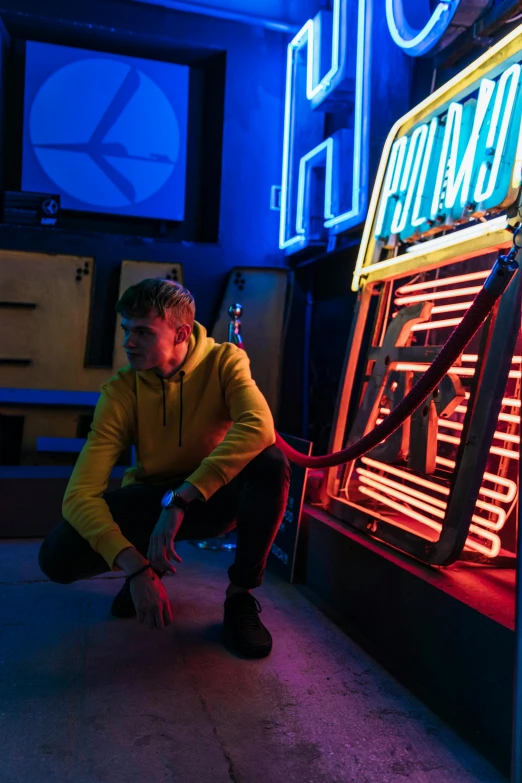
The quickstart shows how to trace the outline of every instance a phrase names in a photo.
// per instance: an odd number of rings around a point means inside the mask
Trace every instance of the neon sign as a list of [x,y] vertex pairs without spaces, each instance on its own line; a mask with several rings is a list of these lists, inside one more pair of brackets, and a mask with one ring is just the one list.
[[[395,43],[407,53],[413,56],[420,56],[430,51],[446,31],[450,24],[460,3],[460,0],[443,0],[439,2],[431,14],[426,24],[422,28],[416,29],[407,22],[407,13],[412,3],[408,3],[407,0],[386,0],[386,16],[390,33]],[[413,0],[418,6],[419,0]]]
[[[289,253],[302,249],[311,241],[327,241],[328,237],[361,222],[366,209],[368,150],[363,126],[367,115],[367,55],[366,51],[367,21],[366,0],[351,4],[346,0],[334,0],[332,11],[321,11],[306,23],[288,45],[286,79],[280,231],[279,245]],[[325,133],[325,111],[351,120],[340,120],[341,127],[330,134]],[[355,41],[349,41],[350,30],[355,30]]]
[[[459,364],[451,368],[436,391],[403,427],[360,461],[353,474],[346,474],[343,485],[350,496],[359,494],[378,502],[384,515],[400,513],[403,520],[413,520],[417,530],[440,532],[446,515],[451,486],[440,479],[440,470],[454,472],[458,465],[457,458],[471,395],[462,384],[466,380],[471,381],[475,375],[479,354],[464,353]],[[485,271],[449,276],[396,288],[391,318],[382,345],[371,349],[369,358],[373,367],[350,437],[355,440],[365,431],[380,423],[411,387],[414,377],[426,370],[440,350],[439,346],[411,345],[411,338],[416,332],[423,336],[435,329],[447,329],[459,323],[489,271]],[[520,439],[520,400],[516,399],[516,384],[520,384],[522,356],[513,355],[506,381],[513,394],[504,396],[489,452],[489,461],[495,461],[501,469],[498,474],[485,470],[466,542],[467,549],[489,558],[497,557],[502,545],[502,532],[512,510],[512,503],[518,494],[516,481]],[[436,317],[457,304],[460,314],[451,319]]]
[[[370,205],[354,279],[354,289],[360,293],[330,451],[335,451],[367,434],[398,405],[421,374],[427,370],[454,327],[460,323],[488,275],[496,252],[513,244],[507,221],[520,221],[521,151],[521,93],[522,31],[520,27],[396,123],[387,140]],[[462,557],[481,560],[514,554],[516,537],[522,378],[522,337],[518,304],[522,282],[518,277],[504,295],[498,308],[432,394],[404,425],[368,454],[340,471],[333,469],[328,472],[328,509],[333,515],[430,564],[447,565]],[[357,409],[348,430],[348,412]],[[371,308],[377,291],[379,295],[376,312]],[[360,389],[353,387],[356,378],[361,376]]]
[[496,242],[499,247],[510,243],[505,218],[499,217],[516,198],[522,181],[522,136],[520,122],[522,107],[522,29],[520,26],[472,64],[399,120],[391,130],[386,142],[378,173],[354,275],[353,288],[357,291],[363,280],[369,281],[383,275],[393,277],[418,266],[421,261],[436,264],[455,255],[477,255]]
[[[463,29],[472,25],[489,4],[489,0],[471,0],[441,0],[434,6],[429,0],[386,0],[386,17],[390,34],[395,43],[409,56],[421,56],[436,48],[442,48],[450,43]],[[416,24],[407,20],[416,19]],[[419,17],[426,21],[419,23]]]
[[492,209],[501,208],[515,199],[520,185],[519,168],[514,176],[513,165],[520,142],[520,114],[522,106],[521,66],[514,62],[496,81],[484,77],[479,84],[477,97],[463,103],[452,101],[443,114],[417,126],[412,132],[397,139],[392,146],[375,228],[376,238],[385,244],[409,240],[414,236],[442,230],[473,217],[484,216]]
[[[329,479],[330,510],[347,521],[355,520],[357,510],[366,512],[372,521],[367,530],[426,561],[439,564],[451,563],[465,551],[468,556],[495,559],[514,537],[520,440],[522,363],[520,334],[513,356],[513,340],[506,336],[521,328],[514,307],[520,288],[506,304],[489,332],[490,346],[477,383],[476,374],[482,356],[479,339],[462,355],[429,398],[402,427],[354,465],[347,466],[340,478],[331,473]],[[359,357],[367,364],[368,374],[348,442],[355,441],[378,424],[398,405],[420,374],[427,370],[452,328],[461,321],[489,272],[482,257],[468,261],[457,256],[452,260],[476,271],[448,275],[440,265],[425,273],[425,281],[413,282],[406,277],[390,285],[387,296],[382,296],[376,321],[384,320],[381,339],[371,347],[367,358]],[[495,394],[502,398],[494,426],[484,423]],[[352,342],[355,356],[346,371],[347,378],[354,377],[359,342]],[[474,499],[466,517],[459,506],[467,492]],[[451,537],[460,524],[467,531],[459,547]],[[373,283],[364,286],[362,298],[371,298]],[[337,439],[343,430],[343,421],[336,423]]]

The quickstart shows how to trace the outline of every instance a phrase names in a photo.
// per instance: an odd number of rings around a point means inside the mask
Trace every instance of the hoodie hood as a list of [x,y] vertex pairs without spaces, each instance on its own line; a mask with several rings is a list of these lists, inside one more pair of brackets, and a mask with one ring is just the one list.
[[137,371],[136,375],[146,383],[153,386],[161,386],[167,383],[179,383],[182,378],[187,378],[193,371],[212,351],[215,345],[214,339],[208,336],[205,328],[195,320],[193,331],[189,340],[189,345],[187,355],[183,363],[170,378],[162,378],[156,374],[153,370]]

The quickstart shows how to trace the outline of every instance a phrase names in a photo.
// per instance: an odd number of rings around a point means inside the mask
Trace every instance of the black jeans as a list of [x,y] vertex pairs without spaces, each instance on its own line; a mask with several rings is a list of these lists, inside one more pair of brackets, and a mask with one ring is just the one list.
[[[277,447],[271,446],[259,454],[227,485],[221,488],[205,502],[197,500],[189,506],[175,541],[213,538],[237,528],[237,543],[234,562],[228,570],[230,581],[237,586],[249,589],[261,584],[268,554],[282,520],[286,506],[291,472],[288,460]],[[41,569],[51,581],[65,584],[104,573],[109,570],[107,563],[67,521],[63,520],[44,540],[40,549],[38,560]],[[146,557],[149,539],[161,513],[160,501],[165,491],[178,485],[150,485],[136,484],[105,493],[104,498],[123,535]]]

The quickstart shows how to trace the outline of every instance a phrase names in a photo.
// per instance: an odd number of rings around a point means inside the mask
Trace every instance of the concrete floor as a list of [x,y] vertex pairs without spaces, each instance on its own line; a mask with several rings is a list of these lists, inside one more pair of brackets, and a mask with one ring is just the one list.
[[167,780],[182,783],[393,783],[501,783],[504,779],[293,588],[269,574],[257,595],[263,606],[263,619],[275,637],[273,654],[261,661],[238,660],[220,646],[219,633],[229,553],[203,552],[183,543],[178,547],[184,562],[167,585],[176,621],[164,632],[145,629],[134,620],[113,620],[107,615],[111,599],[123,582],[119,576],[109,575],[65,587],[47,582],[36,565],[37,541],[0,541],[0,677],[0,776],[3,783],[159,783]]

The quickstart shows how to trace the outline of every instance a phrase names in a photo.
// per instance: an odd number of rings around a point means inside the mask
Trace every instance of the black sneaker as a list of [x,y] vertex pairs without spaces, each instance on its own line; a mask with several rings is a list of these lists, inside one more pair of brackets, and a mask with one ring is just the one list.
[[250,658],[258,658],[267,656],[272,650],[272,636],[260,620],[259,615],[262,610],[258,600],[245,591],[233,595],[225,600],[224,609],[224,621],[223,632],[225,644],[235,652]]
[[[113,616],[119,619],[123,619],[127,618],[136,617],[136,612],[130,591],[130,584],[126,578],[123,585],[123,586],[113,600],[110,611]],[[153,569],[156,575],[162,578],[164,573]]]

